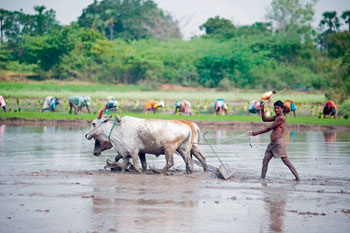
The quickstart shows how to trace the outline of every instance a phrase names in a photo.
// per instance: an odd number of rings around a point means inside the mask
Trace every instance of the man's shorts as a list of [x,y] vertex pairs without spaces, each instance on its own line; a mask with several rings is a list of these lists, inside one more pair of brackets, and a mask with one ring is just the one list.
[[286,144],[281,140],[277,140],[272,142],[268,145],[268,146],[265,152],[265,157],[269,156],[270,158],[271,156],[271,154],[274,158],[278,158],[287,157],[287,155]]

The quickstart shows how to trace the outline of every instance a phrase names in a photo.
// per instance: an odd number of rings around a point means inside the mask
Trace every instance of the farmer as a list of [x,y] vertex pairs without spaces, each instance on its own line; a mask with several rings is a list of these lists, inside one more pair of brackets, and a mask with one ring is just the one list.
[[74,113],[77,114],[81,113],[83,107],[86,107],[87,110],[90,115],[89,102],[92,99],[88,96],[71,96],[73,97],[69,97],[68,100],[70,108],[69,111],[70,115],[72,112],[73,107],[74,109]]
[[113,110],[116,114],[117,110],[118,103],[117,101],[114,97],[110,96],[108,97],[107,98],[107,102],[103,110],[105,111],[103,112],[107,112],[108,110],[108,113],[112,111],[113,113]]
[[217,99],[215,103],[214,104],[214,108],[216,112],[217,116],[218,114],[225,115],[227,114],[227,106],[224,99]]
[[272,131],[270,138],[271,141],[267,148],[265,152],[265,156],[263,160],[262,167],[261,178],[264,180],[268,169],[268,165],[272,157],[277,158],[281,158],[284,164],[288,167],[295,177],[296,180],[300,180],[298,174],[295,168],[290,161],[287,155],[286,145],[283,141],[282,137],[285,129],[286,122],[285,117],[283,113],[283,102],[279,100],[274,103],[274,110],[276,115],[271,117],[266,117],[264,111],[264,102],[260,105],[262,120],[265,122],[274,122],[271,126],[259,131],[249,131],[248,134],[254,136]]
[[259,114],[260,112],[260,101],[256,100],[252,100],[249,105],[248,110],[248,116],[249,114],[249,113],[256,114],[256,113]]
[[59,103],[59,99],[55,97],[51,96],[47,96],[43,104],[43,109],[42,107],[41,112],[56,112],[58,111],[57,106]]
[[267,91],[269,92],[265,92],[262,96],[261,100],[269,100],[275,93],[276,95],[276,91]]
[[179,111],[181,113],[189,114],[192,115],[191,104],[189,101],[185,100],[181,101],[176,101],[175,106],[175,114]]
[[5,108],[6,105],[5,100],[3,96],[0,96],[0,106],[4,111],[5,113],[6,111],[6,106]]
[[284,103],[284,111],[285,115],[289,114],[292,110],[294,117],[296,117],[296,111],[295,102],[292,100],[287,99]]
[[158,102],[153,100],[147,100],[145,106],[145,113],[147,113],[147,111],[153,111],[154,113],[158,112],[158,108],[164,107],[164,102],[162,101]]
[[337,107],[334,103],[333,101],[327,101],[325,104],[323,111],[323,118],[326,118],[327,115],[329,115],[333,116],[334,119],[336,119],[336,114],[338,111]]

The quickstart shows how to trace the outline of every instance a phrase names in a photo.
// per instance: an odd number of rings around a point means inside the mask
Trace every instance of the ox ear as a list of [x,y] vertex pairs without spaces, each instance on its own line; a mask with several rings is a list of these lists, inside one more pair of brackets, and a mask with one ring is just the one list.
[[118,123],[122,121],[121,120],[120,116],[116,115],[115,118],[116,119]]

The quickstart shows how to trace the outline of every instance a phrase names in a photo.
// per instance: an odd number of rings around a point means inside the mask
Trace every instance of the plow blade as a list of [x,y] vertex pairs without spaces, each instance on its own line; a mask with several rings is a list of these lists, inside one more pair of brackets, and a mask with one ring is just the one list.
[[[233,172],[234,172],[232,168],[230,168],[228,164],[223,164],[218,168],[211,165],[207,165],[208,167],[208,171],[213,173],[226,180],[233,176]],[[193,163],[200,167],[203,167],[201,163],[198,161],[194,159],[193,158]]]
[[223,164],[221,165],[220,165],[218,169],[217,169],[221,176],[226,180],[233,176],[234,170],[227,164]]

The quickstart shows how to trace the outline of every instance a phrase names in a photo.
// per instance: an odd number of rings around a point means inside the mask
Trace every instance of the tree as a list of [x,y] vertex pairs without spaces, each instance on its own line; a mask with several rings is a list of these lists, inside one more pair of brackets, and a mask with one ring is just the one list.
[[234,26],[231,21],[223,18],[221,18],[218,16],[214,17],[216,18],[209,18],[207,21],[207,22],[200,26],[200,29],[205,31],[206,34],[216,34],[223,31],[234,29]]
[[234,33],[235,27],[230,20],[225,19],[218,16],[214,17],[216,18],[209,18],[205,23],[200,26],[200,30],[205,30],[206,35],[215,36],[215,35],[224,36],[225,38],[229,38],[234,36]]
[[105,35],[109,34],[109,39],[120,38],[131,40],[136,39],[140,39],[152,37],[156,37],[161,39],[174,38],[180,38],[181,34],[176,22],[172,20],[171,16],[167,15],[160,9],[157,6],[152,0],[103,0],[99,2],[95,1],[86,8],[78,20],[80,26],[87,28],[94,28]]
[[113,29],[115,22],[113,18],[111,18],[105,22],[107,25],[109,29],[110,39],[111,40],[113,40]]
[[336,101],[341,103],[345,101],[350,99],[350,49],[348,49],[343,58],[342,61],[339,65],[335,66],[333,70],[329,73],[330,87],[326,92],[326,96]]
[[272,25],[271,23],[267,23],[257,22],[252,25],[248,25],[237,27],[235,31],[235,36],[239,37],[242,36],[250,36],[254,35],[261,36],[272,35],[272,31],[271,27]]
[[54,10],[53,9],[47,10],[45,12],[46,7],[42,5],[43,6],[34,6],[34,10],[38,13],[37,14],[33,16],[34,26],[34,34],[37,34],[42,35],[49,32],[52,29],[57,26],[56,14]]
[[299,0],[272,0],[271,6],[267,8],[267,14],[264,16],[269,20],[271,20],[276,30],[280,32],[285,32],[294,27],[299,29],[303,27],[311,25],[314,13],[314,7],[318,0],[312,0],[304,4]]
[[342,31],[344,32],[331,33],[327,35],[327,38],[325,46],[327,48],[329,56],[334,57],[343,57],[347,51],[350,47],[350,32],[348,31]]
[[23,35],[39,35],[48,34],[51,30],[59,28],[58,22],[55,17],[56,14],[54,10],[50,9],[45,11],[46,7],[44,6],[35,6],[34,10],[38,13],[34,15],[25,14],[22,10],[20,11],[8,11],[0,8],[0,16],[1,36],[2,40],[8,40],[12,43],[18,43]]
[[325,12],[322,14],[322,18],[319,25],[322,31],[325,25],[327,28],[326,33],[331,33],[335,32],[339,29],[340,25],[340,24],[339,20],[337,16],[337,12],[335,11],[331,11],[333,12]]
[[348,29],[350,32],[350,10],[346,11],[344,11],[341,16],[341,18],[346,22],[344,23],[348,24]]

